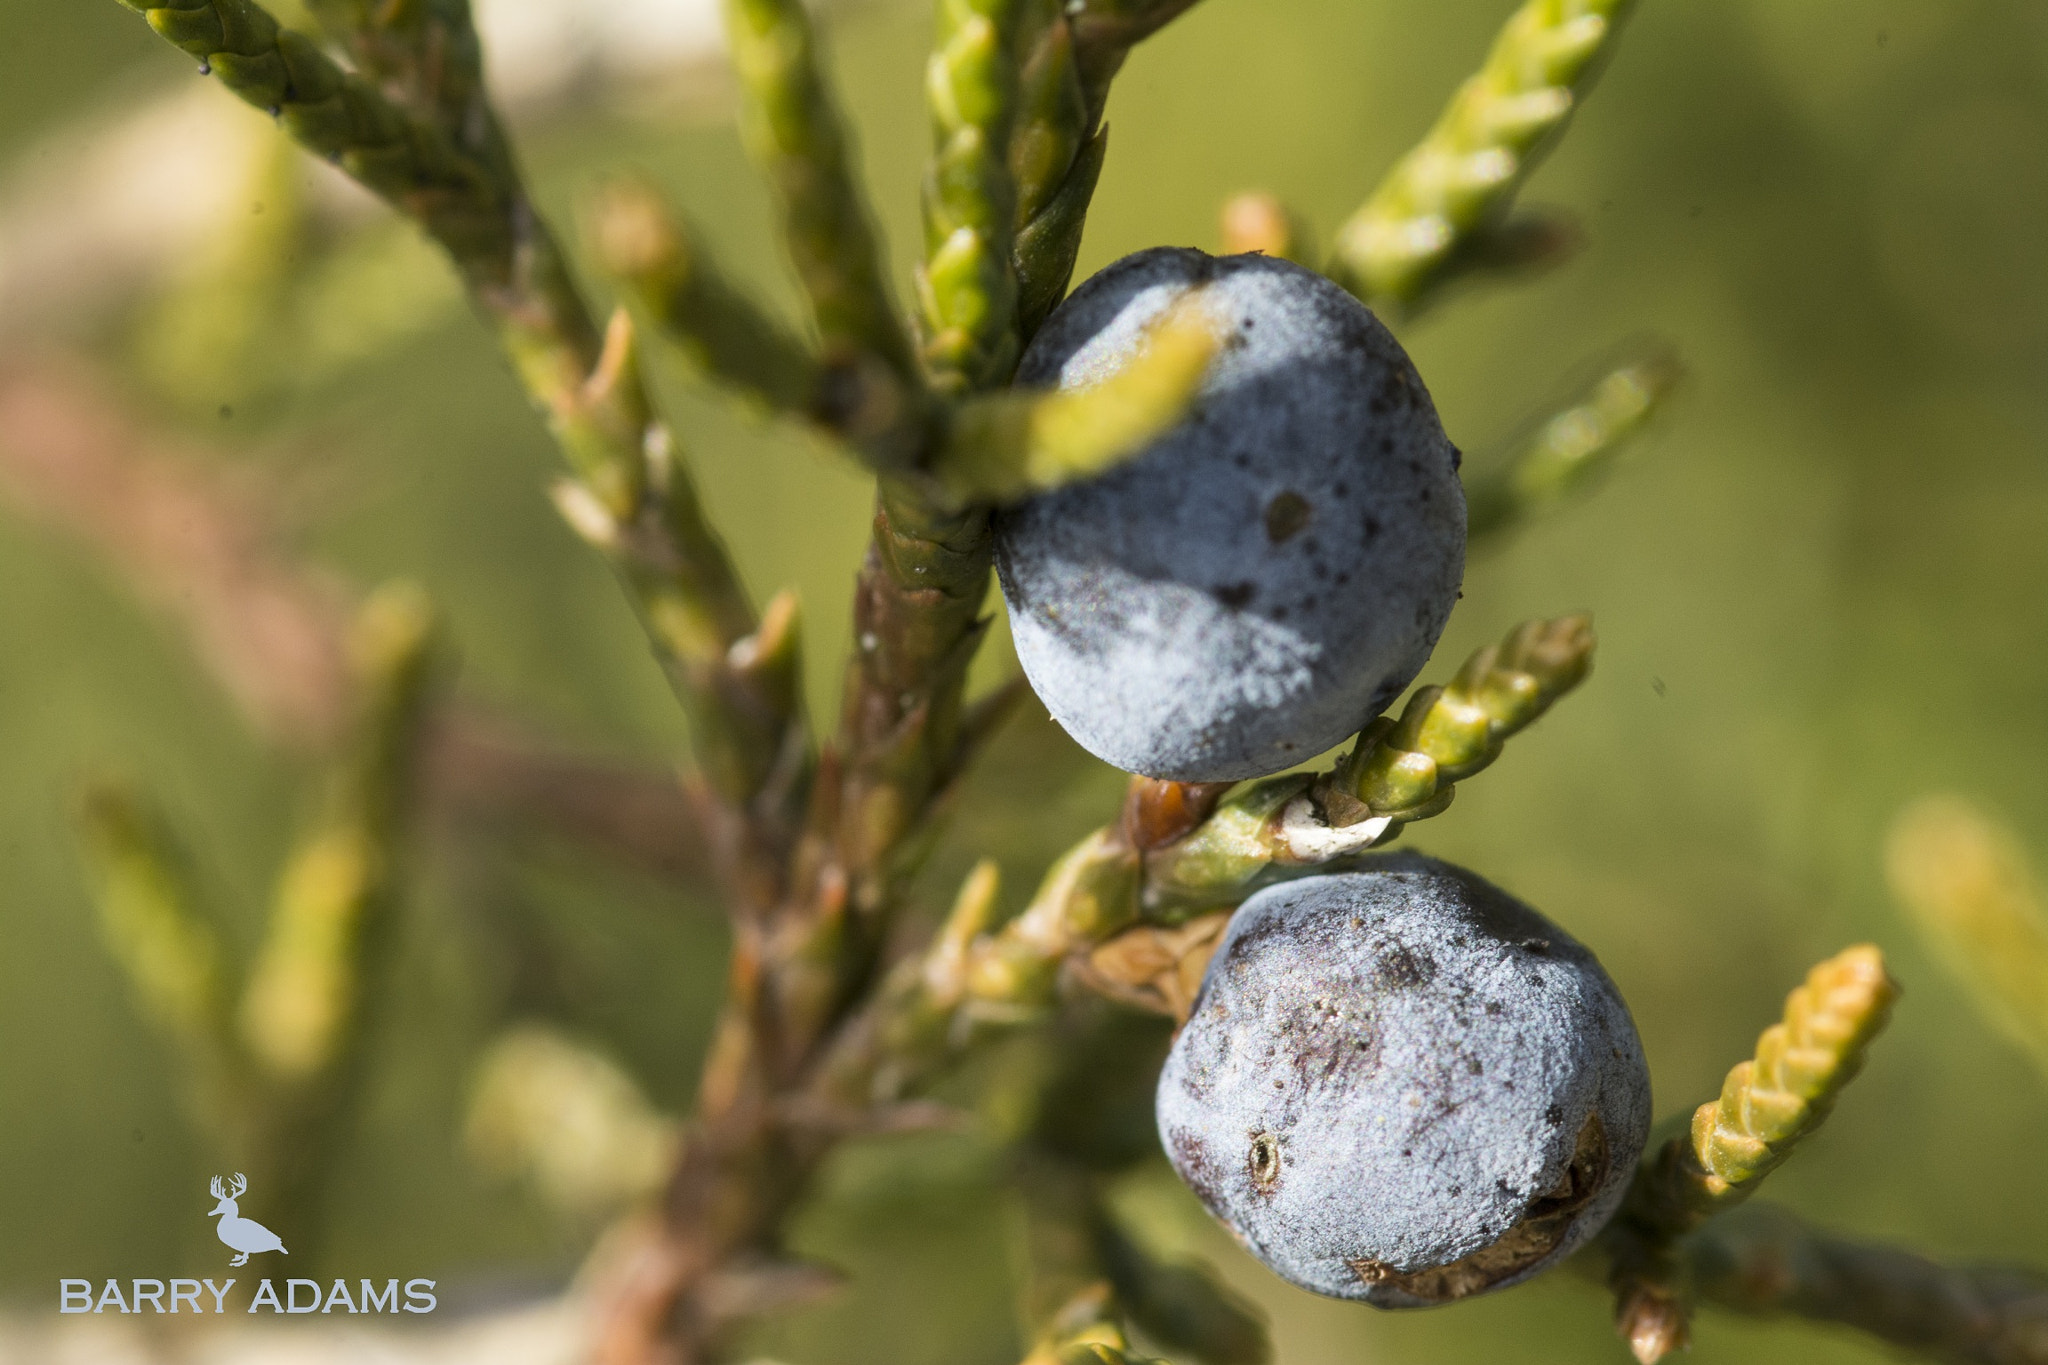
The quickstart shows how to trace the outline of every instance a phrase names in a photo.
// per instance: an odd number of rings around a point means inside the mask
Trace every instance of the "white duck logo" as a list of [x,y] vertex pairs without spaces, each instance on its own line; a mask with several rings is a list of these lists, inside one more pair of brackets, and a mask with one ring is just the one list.
[[231,1189],[225,1186],[220,1176],[214,1176],[209,1190],[219,1202],[206,1216],[220,1216],[217,1230],[219,1239],[238,1253],[230,1263],[231,1267],[246,1264],[251,1254],[273,1251],[289,1254],[277,1236],[263,1225],[239,1215],[237,1201],[247,1188],[246,1177],[238,1172],[233,1178]]

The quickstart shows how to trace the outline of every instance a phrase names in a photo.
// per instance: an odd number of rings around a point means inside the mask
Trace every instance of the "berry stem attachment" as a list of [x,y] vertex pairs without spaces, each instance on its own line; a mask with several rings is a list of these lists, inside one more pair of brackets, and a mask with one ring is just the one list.
[[1462,86],[1426,137],[1397,163],[1360,209],[1339,229],[1327,274],[1370,306],[1394,313],[1410,312],[1459,269],[1466,254],[1484,255],[1482,239],[1503,227],[1517,190],[1586,92],[1630,7],[1631,0],[1527,0],[1502,29],[1480,70]]
[[[1344,826],[1325,821],[1317,809],[1358,754],[1321,779],[1298,774],[1247,784],[1184,784],[1133,778],[1121,820],[1086,837],[1053,865],[1027,908],[1013,920],[956,941],[941,935],[945,972],[905,969],[897,988],[834,1059],[835,1084],[885,1103],[922,1081],[981,1023],[1014,1023],[1034,1018],[1055,1000],[1062,968],[1072,963],[1082,984],[1131,1004],[1183,1018],[1231,907],[1265,885],[1326,871],[1387,841],[1404,822],[1433,816],[1449,805],[1443,794]],[[1440,763],[1447,787],[1493,761],[1503,744],[1585,676],[1593,643],[1586,617],[1527,623],[1500,645],[1480,650],[1447,689],[1422,689],[1421,720],[1398,735],[1422,749],[1387,748],[1371,729],[1359,747],[1369,756],[1385,751]]]

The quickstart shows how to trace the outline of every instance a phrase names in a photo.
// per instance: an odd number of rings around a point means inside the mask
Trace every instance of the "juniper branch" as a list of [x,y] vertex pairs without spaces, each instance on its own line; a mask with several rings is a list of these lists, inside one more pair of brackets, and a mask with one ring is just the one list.
[[1895,1348],[1953,1365],[2044,1365],[2048,1360],[2048,1275],[2019,1267],[1946,1265],[1903,1250],[1841,1238],[1807,1225],[1785,1209],[1758,1203],[1709,1223],[1681,1246],[1687,1277],[1705,1302],[1745,1315],[1790,1316],[1852,1327]]
[[[854,904],[872,914],[889,901],[891,884],[919,852],[907,836],[923,825],[931,803],[959,770],[963,758],[962,703],[966,669],[985,629],[980,614],[992,566],[987,513],[982,507],[950,508],[915,482],[885,478],[878,494],[874,536],[856,588],[855,635],[858,647],[850,666],[838,742],[843,785],[833,817]],[[1019,202],[1047,204],[1040,216],[1052,215],[1073,230],[1067,245],[1041,240],[1050,260],[1064,252],[1069,269],[1094,171],[1076,199],[1074,173],[1088,157],[1077,152],[1078,160],[1061,174],[1060,187],[1045,197],[1040,184],[1018,185]],[[1018,238],[1021,260],[1029,227]],[[1065,288],[1064,270],[1051,299]],[[1099,170],[1099,138],[1093,165]]]
[[929,454],[928,403],[905,336],[882,283],[879,258],[840,125],[825,85],[815,35],[799,0],[727,0],[728,23],[754,153],[782,194],[785,236],[818,320],[835,415],[830,417],[887,476],[878,490],[874,535],[855,587],[854,638],[837,739],[809,821],[817,846],[794,876],[796,899],[777,957],[786,971],[804,979],[778,985],[809,1004],[774,1025],[788,1054],[800,1057],[846,1002],[857,998],[875,967],[886,916],[902,874],[916,862],[932,804],[962,763],[966,668],[986,628],[980,616],[992,564],[986,510],[935,507],[920,467]]
[[[1183,1016],[1229,908],[1264,885],[1329,870],[1394,837],[1405,822],[1431,817],[1447,807],[1450,785],[1491,763],[1505,742],[1585,677],[1593,644],[1588,622],[1577,617],[1529,624],[1474,655],[1449,688],[1420,690],[1397,728],[1377,721],[1330,774],[1289,776],[1250,784],[1183,784],[1133,779],[1120,820],[1087,836],[1054,863],[1024,911],[998,926],[992,870],[976,875],[928,953],[900,964],[877,999],[847,1026],[818,1071],[819,1101],[854,1105],[892,1102],[914,1091],[952,1061],[980,1027],[1013,1025],[1040,1017],[1055,999],[1062,970],[1074,965],[1087,985],[1128,1002]],[[1367,814],[1347,824],[1330,810],[1346,801]],[[1408,804],[1374,807],[1392,794]]]
[[1017,323],[1020,339],[1027,341],[1064,293],[1074,265],[1089,197],[1100,173],[1102,138],[1092,138],[1086,101],[1074,61],[1072,35],[1062,0],[1038,0],[1026,7],[1019,45],[1022,52],[1017,114],[1007,156],[1016,193],[1015,267],[1018,281]]
[[1617,1323],[1645,1365],[1686,1342],[1688,1309],[1673,1250],[1674,1243],[1712,1217],[1741,1203],[1824,1120],[1845,1085],[1860,1071],[1868,1044],[1885,1025],[1898,990],[1875,946],[1859,944],[1816,966],[1788,997],[1783,1020],[1760,1035],[1754,1057],[1729,1071],[1720,1098],[1698,1107],[1688,1135],[1672,1139],[1640,1168],[1619,1216],[1604,1235],[1612,1257],[1611,1281],[1617,1294]]
[[1077,261],[1089,207],[1106,157],[1108,130],[1104,126],[1079,145],[1057,187],[1042,208],[1019,226],[1014,247],[1019,281],[1018,325],[1021,339],[1027,343],[1065,295]]
[[935,473],[948,492],[962,504],[1008,501],[1101,473],[1134,454],[1185,416],[1221,343],[1220,334],[1195,300],[1171,310],[1149,330],[1143,349],[1114,374],[1084,388],[1045,395],[1009,393],[985,396],[962,405],[952,414]]
[[1719,1099],[1698,1107],[1688,1137],[1673,1140],[1656,1158],[1632,1193],[1630,1216],[1635,1222],[1681,1232],[1749,1196],[1760,1179],[1786,1160],[1795,1146],[1821,1124],[1845,1086],[1861,1069],[1868,1045],[1886,1023],[1898,990],[1875,946],[1859,944],[1816,966],[1788,997],[1783,1020],[1760,1035],[1754,1057],[1730,1070]]
[[1543,513],[1602,477],[1624,457],[1635,439],[1660,410],[1683,374],[1671,350],[1658,344],[1609,371],[1546,421],[1517,450],[1468,483],[1468,537],[1474,540],[1499,533]]
[[[182,4],[153,4],[146,0],[120,0],[144,15],[157,32],[196,60],[246,102],[275,114],[295,140],[336,164],[416,220],[446,246],[473,287],[503,308],[517,295],[536,292],[546,298],[558,285],[559,262],[551,254],[539,267],[516,260],[523,236],[508,189],[430,124],[408,114],[364,79],[345,72],[307,37],[281,27],[253,0],[189,0]],[[573,318],[552,316],[568,345],[594,345],[591,334],[577,336]]]
[[801,0],[724,0],[731,57],[741,85],[743,125],[751,152],[778,194],[785,244],[813,311],[836,396],[831,424],[854,435],[865,453],[881,467],[898,467],[913,461],[921,448],[922,390],[910,343],[885,283],[882,259],[841,118],[826,82],[818,37]]
[[667,208],[656,190],[644,181],[623,179],[607,187],[593,208],[591,237],[608,272],[619,279],[631,301],[705,373],[776,412],[826,416],[819,363],[805,342],[795,337],[723,276],[694,228]]
[[875,1056],[845,1040],[876,1037],[875,974],[904,879],[930,844],[936,804],[982,736],[986,721],[964,705],[965,669],[987,625],[979,616],[990,570],[986,511],[939,515],[896,480],[882,482],[875,534],[855,590],[855,640],[838,739],[822,756],[805,829],[768,913],[742,922],[730,965],[726,1003],[700,1086],[694,1122],[663,1201],[663,1230],[637,1269],[623,1273],[599,1360],[637,1365],[660,1351],[714,1351],[724,1327],[704,1299],[723,1265],[772,1251],[784,1220],[844,1127],[819,1127],[806,1116],[868,1113],[866,1072],[841,1086],[830,1059],[843,1051]]
[[1580,684],[1590,672],[1595,643],[1589,616],[1576,616],[1522,623],[1498,645],[1476,650],[1446,688],[1423,688],[1412,694],[1398,722],[1382,728],[1367,727],[1347,757],[1315,792],[1335,826],[1344,827],[1373,818],[1398,823],[1415,819],[1449,798],[1452,785],[1492,764],[1507,739],[1540,718],[1557,699]]
[[1422,142],[1401,159],[1359,210],[1338,230],[1328,274],[1368,304],[1397,311],[1411,308],[1454,270],[1459,253],[1502,223],[1521,184],[1587,90],[1630,7],[1630,0],[1526,0],[1500,33],[1479,72],[1463,85]]
[[960,770],[968,751],[965,694],[968,667],[988,628],[982,612],[993,565],[986,509],[977,506],[954,512],[937,507],[911,487],[885,480],[878,492],[871,542],[855,585],[855,648],[849,661],[836,747],[842,773],[834,839],[863,915],[878,915],[894,896],[896,886],[923,850],[911,836],[926,828],[931,806]]
[[1398,723],[1382,716],[1365,728],[1347,755],[1322,776],[1290,775],[1253,783],[1235,791],[1195,830],[1147,858],[1145,893],[1146,915],[1170,927],[1196,912],[1233,904],[1270,882],[1309,875],[1393,840],[1407,823],[1432,817],[1450,806],[1456,784],[1492,763],[1508,739],[1532,723],[1589,674],[1594,643],[1589,618],[1578,616],[1523,623],[1501,643],[1475,652],[1446,687],[1423,687],[1411,695]]
[[472,20],[469,0],[406,0],[395,5],[388,0],[307,0],[307,6],[318,23],[347,51],[357,70],[373,81],[388,98],[434,127],[465,153],[500,171],[511,166],[510,151],[485,89],[481,46]]
[[1019,113],[1008,156],[1017,192],[1016,270],[1018,281],[1017,323],[1021,341],[1027,342],[1065,294],[1077,258],[1089,204],[1100,175],[1108,142],[1103,116],[1112,80],[1133,47],[1193,5],[1195,0],[1036,0],[1027,11]]
[[283,29],[252,0],[197,0],[176,6],[121,0],[248,102],[276,112],[289,134],[412,217],[447,250],[481,311],[489,318],[577,476],[559,500],[578,531],[606,552],[639,597],[656,649],[695,723],[697,758],[709,788],[730,811],[801,786],[784,778],[803,742],[792,686],[784,674],[732,667],[734,658],[784,657],[748,644],[757,624],[734,569],[704,517],[667,427],[654,416],[634,361],[630,327],[616,323],[601,340],[553,242],[508,163],[494,167],[466,156],[437,128],[400,108],[363,78],[344,71],[307,38]]
[[1007,382],[1020,350],[1013,322],[1017,303],[1017,270],[1012,251],[1018,200],[1007,160],[1018,99],[1017,31],[1026,0],[939,0],[935,49],[927,66],[926,87],[936,143],[923,191],[925,250],[917,281],[926,369],[939,393],[958,396]]

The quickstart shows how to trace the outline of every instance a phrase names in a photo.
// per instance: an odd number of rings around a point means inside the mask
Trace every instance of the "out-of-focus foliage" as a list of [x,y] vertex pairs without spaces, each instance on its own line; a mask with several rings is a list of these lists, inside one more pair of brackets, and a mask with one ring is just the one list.
[[1988,1019],[2023,1046],[2048,1070],[2048,907],[2020,840],[1991,814],[1961,797],[1933,795],[1910,804],[1893,824],[1887,843],[1886,871],[1893,892],[1935,954],[1944,959]]
[[652,1111],[632,1079],[602,1053],[581,1045],[544,1026],[529,1024],[512,1028],[491,1044],[478,1066],[464,1133],[469,1150],[485,1168],[504,1177],[528,1180],[552,1208],[577,1220],[594,1220],[658,1189],[674,1153],[674,1126]]
[[[1580,218],[1586,251],[1541,279],[1456,300],[1404,332],[1456,442],[1488,450],[1553,410],[1558,380],[1623,334],[1649,329],[1677,344],[1690,377],[1652,438],[1594,497],[1559,508],[1474,565],[1435,673],[1525,618],[1585,607],[1601,622],[1599,670],[1456,807],[1408,837],[1515,889],[1595,947],[1635,1007],[1667,1109],[1708,1094],[1805,966],[1852,940],[1879,941],[1908,993],[1885,1043],[1805,1158],[1772,1177],[1775,1196],[1848,1232],[1968,1255],[2048,1261],[2048,1091],[2019,1051],[1986,1047],[1970,993],[1939,969],[1892,908],[1881,874],[1885,826],[1907,799],[1944,785],[1983,794],[2024,830],[2048,830],[2048,427],[2048,21],[2022,0],[1736,0],[1712,6],[1641,0],[1615,61],[1524,199]],[[112,761],[160,795],[225,904],[255,907],[297,824],[306,770],[252,737],[175,632],[88,550],[8,502],[0,447],[0,1219],[0,1296],[42,1306],[57,1276],[165,1275],[207,1253],[203,1165],[180,1119],[173,1075],[101,948],[67,824],[80,777]],[[301,488],[307,552],[359,584],[402,573],[426,584],[461,651],[463,688],[585,742],[661,763],[682,743],[672,700],[612,582],[546,506],[547,439],[441,269],[374,216],[313,251],[271,312],[206,314],[246,338],[263,369],[219,374],[216,400],[167,403],[163,383],[208,383],[175,293],[82,329],[138,402],[231,465],[283,474]],[[335,1158],[332,1255],[479,1285],[565,1271],[582,1249],[543,1204],[471,1164],[461,1141],[472,1066],[507,1015],[542,1015],[609,1046],[654,1104],[673,1113],[690,1090],[718,992],[723,930],[669,889],[544,841],[432,858],[411,897],[369,1104]],[[1208,0],[1134,56],[1109,104],[1115,130],[1078,273],[1154,243],[1214,245],[1226,196],[1265,188],[1329,236],[1474,67],[1509,4]],[[765,1352],[817,1365],[1015,1360],[995,1156],[969,1136],[935,1134],[854,1144],[798,1226],[799,1250],[850,1271],[852,1291],[767,1333]],[[679,428],[757,599],[792,581],[804,597],[810,707],[828,716],[847,640],[846,594],[870,515],[865,486],[808,441],[673,381]],[[1290,1291],[1237,1254],[1168,1176],[1147,1174],[1113,1192],[1119,1212],[1163,1257],[1198,1250],[1273,1315],[1277,1358],[1292,1365],[1383,1360],[1581,1362],[1602,1348],[1603,1297],[1563,1276],[1436,1314],[1384,1316]],[[677,115],[558,114],[519,133],[555,221],[607,170],[645,172],[699,224],[729,270],[794,326],[795,294],[774,257],[766,203],[710,77]],[[0,53],[0,148],[19,158],[73,118],[193,77],[118,5],[0,0],[17,40]],[[975,857],[993,855],[1017,888],[1112,808],[1121,784],[1029,714],[973,781],[924,885],[935,914]],[[928,9],[887,0],[839,16],[831,36],[901,286],[917,247]],[[1876,1361],[1878,1348],[1816,1328],[1715,1321],[1692,1361]],[[385,350],[354,345],[321,299],[360,309]],[[254,912],[226,936],[245,951],[261,931]]]

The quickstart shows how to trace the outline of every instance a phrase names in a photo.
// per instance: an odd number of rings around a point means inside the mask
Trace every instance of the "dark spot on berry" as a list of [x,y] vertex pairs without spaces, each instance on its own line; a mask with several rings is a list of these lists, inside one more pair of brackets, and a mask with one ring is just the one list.
[[1291,489],[1278,494],[1268,503],[1264,513],[1264,525],[1267,538],[1275,545],[1284,543],[1302,531],[1309,521],[1313,510],[1312,505],[1300,494]]
[[1217,600],[1232,610],[1241,610],[1250,605],[1256,593],[1255,585],[1247,581],[1216,586],[1212,591]]

